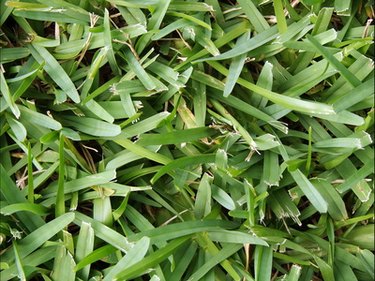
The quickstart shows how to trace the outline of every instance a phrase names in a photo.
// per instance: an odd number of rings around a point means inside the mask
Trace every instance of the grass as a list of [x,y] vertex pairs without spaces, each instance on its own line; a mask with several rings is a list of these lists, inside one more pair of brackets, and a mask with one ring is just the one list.
[[301,280],[347,281],[374,279],[374,151],[374,95],[373,1],[306,0],[302,1],[251,1],[103,0],[1,1],[0,143],[1,209],[0,238],[1,280],[106,280],[189,280]]

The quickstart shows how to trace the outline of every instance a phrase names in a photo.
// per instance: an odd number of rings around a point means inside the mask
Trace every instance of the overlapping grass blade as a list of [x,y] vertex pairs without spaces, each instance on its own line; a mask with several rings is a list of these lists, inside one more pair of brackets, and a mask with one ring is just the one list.
[[169,243],[164,247],[147,256],[142,260],[136,263],[132,266],[124,270],[117,274],[115,278],[120,279],[126,279],[138,276],[144,273],[147,269],[156,265],[166,259],[172,254],[180,247],[187,242],[191,238],[188,236],[176,239]]
[[215,162],[215,155],[213,154],[204,154],[202,155],[198,155],[187,157],[180,158],[170,162],[158,171],[151,180],[152,183],[156,182],[157,180],[165,174],[170,172],[178,168],[183,168],[188,166],[197,165],[205,163],[211,163]]
[[125,270],[135,264],[141,261],[147,253],[150,243],[150,242],[149,238],[145,236],[145,237],[141,238],[137,243],[135,243],[134,247],[130,249],[128,253],[118,262],[104,278],[103,281],[107,281],[112,280],[116,277],[115,276],[119,275]]
[[48,74],[55,82],[66,94],[68,96],[76,103],[80,102],[80,98],[77,90],[70,78],[65,71],[60,65],[56,59],[43,47],[37,45],[37,44],[28,45],[29,50],[36,61],[40,64],[45,63],[43,68]]
[[74,223],[80,226],[83,222],[91,224],[92,229],[93,229],[96,236],[105,241],[114,247],[124,252],[127,252],[133,246],[132,243],[129,243],[127,238],[126,238],[114,230],[96,221],[85,215],[78,212],[73,213],[75,214]]
[[311,202],[312,205],[321,213],[326,213],[328,208],[328,207],[327,203],[323,197],[315,187],[304,175],[298,168],[296,171],[290,171],[290,173],[298,185]]
[[8,106],[9,106],[16,118],[19,118],[20,114],[20,111],[14,101],[3,73],[1,70],[0,74],[1,90],[1,92],[6,102]]
[[[307,101],[293,98],[286,96],[267,90],[256,85],[241,78],[239,78],[238,81],[239,84],[260,95],[268,99],[276,104],[278,104],[286,108],[311,114],[334,115],[335,113],[332,107],[326,104]],[[224,75],[228,75],[228,70],[221,65],[215,62],[207,62],[212,66]]]
[[[239,76],[240,76],[242,70],[246,59],[246,54],[243,54],[232,60],[229,70],[229,73],[226,81],[223,95],[225,97],[229,96],[233,89]],[[239,45],[248,40],[249,40],[250,34],[251,33],[247,32],[239,38],[237,43],[235,44]]]
[[12,204],[2,207],[1,206],[0,212],[4,215],[8,216],[18,212],[25,211],[33,213],[40,216],[47,215],[49,212],[48,208],[45,207],[41,205],[33,203],[14,203],[16,204]]
[[89,117],[66,116],[64,116],[61,120],[65,125],[74,127],[76,129],[82,132],[93,136],[102,137],[111,137],[119,135],[121,133],[121,129],[119,125],[113,124],[99,120]]
[[[74,220],[74,213],[67,213],[47,223],[35,230],[24,238],[18,242],[18,251],[20,258],[23,258],[30,254],[37,249],[44,243],[51,238],[65,227]],[[8,263],[14,262],[14,258],[10,252],[3,255],[3,260]]]

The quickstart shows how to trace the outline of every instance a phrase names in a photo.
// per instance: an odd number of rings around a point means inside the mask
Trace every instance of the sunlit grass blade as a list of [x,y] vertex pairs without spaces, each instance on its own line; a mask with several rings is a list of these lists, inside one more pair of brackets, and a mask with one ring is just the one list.
[[170,114],[169,112],[160,112],[150,117],[138,122],[131,126],[124,128],[118,138],[128,138],[136,136],[144,133],[154,129],[159,125],[161,121],[167,118]]
[[338,99],[333,105],[335,111],[339,112],[348,108],[359,102],[372,95],[374,91],[374,79],[372,78],[359,85],[359,86],[351,90],[343,96]]
[[342,199],[332,185],[326,181],[322,180],[312,180],[311,182],[319,191],[323,196],[327,202],[328,204],[328,213],[336,220],[344,220],[348,218],[348,214],[346,210],[344,201]]
[[256,150],[258,147],[257,143],[256,143],[252,137],[248,132],[231,114],[227,112],[223,106],[218,102],[213,100],[211,101],[214,106],[216,110],[218,110],[221,115],[222,113],[222,116],[230,121],[233,127],[235,127],[244,139],[248,144],[251,150]]
[[[273,78],[273,72],[272,74],[273,69],[273,65],[267,61],[264,66],[259,76],[257,83],[257,85],[268,90],[272,90]],[[267,103],[267,99],[263,97],[257,95],[253,95],[255,96],[252,96],[252,102],[256,108],[257,107],[263,108],[265,107]]]
[[[113,223],[112,210],[111,201],[109,196],[107,196],[103,195],[101,198],[97,198],[93,199],[93,218],[94,220],[107,226],[111,227]],[[96,188],[100,189],[100,186]]]
[[188,15],[184,13],[174,12],[169,12],[168,14],[176,17],[180,17],[189,21],[191,21],[196,24],[209,30],[212,30],[211,26],[203,21],[198,19],[195,17]]
[[357,179],[362,179],[373,173],[374,164],[372,160],[364,164],[364,166],[360,168],[357,172],[358,173],[353,174],[348,178],[346,179],[344,183],[343,183],[339,186],[337,188],[340,193],[342,193],[354,187],[355,183],[359,180]]

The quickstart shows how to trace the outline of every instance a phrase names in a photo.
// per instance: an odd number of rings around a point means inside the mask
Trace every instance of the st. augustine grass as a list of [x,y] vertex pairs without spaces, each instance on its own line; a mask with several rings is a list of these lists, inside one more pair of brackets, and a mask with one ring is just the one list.
[[1,281],[12,280],[96,281],[127,280],[179,281],[208,280],[369,281],[374,280],[374,158],[373,143],[374,125],[373,0],[273,0],[204,1],[162,0],[30,0],[10,1],[2,0],[0,18],[1,59],[0,136],[1,216],[0,229]]

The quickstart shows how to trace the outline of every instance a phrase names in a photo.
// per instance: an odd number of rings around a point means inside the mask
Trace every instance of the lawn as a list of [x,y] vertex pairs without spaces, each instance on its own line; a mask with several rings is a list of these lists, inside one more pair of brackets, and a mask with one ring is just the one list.
[[191,281],[268,280],[307,281],[374,281],[374,47],[373,0],[196,0],[19,0],[1,0],[0,9],[0,175],[1,181],[0,204],[0,280],[109,281],[114,280]]

